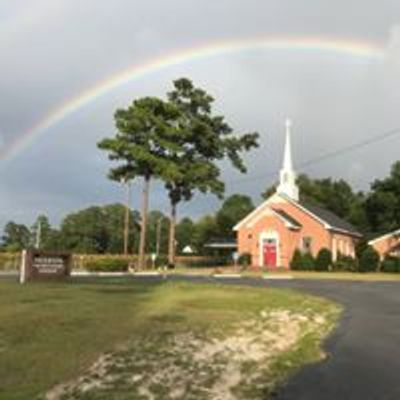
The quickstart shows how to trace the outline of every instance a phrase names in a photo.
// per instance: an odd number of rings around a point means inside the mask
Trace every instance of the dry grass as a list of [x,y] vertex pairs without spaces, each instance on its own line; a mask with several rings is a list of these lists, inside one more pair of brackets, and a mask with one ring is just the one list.
[[116,394],[122,390],[130,393],[131,398],[184,400],[190,398],[201,400],[233,400],[246,399],[249,392],[253,392],[252,399],[263,398],[265,385],[260,386],[261,390],[257,390],[260,381],[267,377],[272,364],[280,355],[289,351],[305,336],[316,333],[320,335],[326,330],[327,322],[324,316],[291,313],[285,309],[273,311],[261,311],[257,318],[245,320],[238,324],[229,335],[210,336],[196,335],[191,332],[167,335],[163,341],[155,335],[141,341],[132,341],[116,352],[101,355],[89,369],[77,379],[57,386],[47,393],[46,400],[106,398],[110,393]]

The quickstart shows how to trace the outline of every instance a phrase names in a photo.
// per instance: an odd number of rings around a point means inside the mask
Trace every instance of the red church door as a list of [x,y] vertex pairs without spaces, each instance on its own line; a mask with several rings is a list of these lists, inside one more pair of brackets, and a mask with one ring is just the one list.
[[264,266],[271,267],[276,267],[277,265],[277,244],[275,239],[269,239],[263,242],[263,252]]

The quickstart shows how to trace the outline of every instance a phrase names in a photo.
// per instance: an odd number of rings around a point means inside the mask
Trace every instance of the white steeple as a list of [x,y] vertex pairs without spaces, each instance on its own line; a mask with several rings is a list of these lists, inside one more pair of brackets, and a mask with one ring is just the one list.
[[285,122],[286,130],[286,137],[284,153],[283,166],[280,172],[280,182],[276,192],[279,194],[283,194],[287,196],[296,201],[300,200],[299,199],[299,190],[296,184],[296,175],[293,169],[291,150],[291,121],[287,118]]

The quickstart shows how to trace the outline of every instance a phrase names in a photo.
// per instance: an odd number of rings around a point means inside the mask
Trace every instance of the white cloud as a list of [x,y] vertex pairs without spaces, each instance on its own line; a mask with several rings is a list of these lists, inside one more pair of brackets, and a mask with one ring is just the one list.
[[34,1],[8,1],[0,5],[0,35],[1,41],[9,41],[16,35],[22,35],[26,34],[37,26],[43,23],[47,19],[57,13],[61,12],[66,3],[59,0],[38,0]]
[[387,63],[396,65],[398,67],[400,64],[400,25],[394,25],[390,30],[389,34],[388,43],[386,47],[386,53],[385,51]]

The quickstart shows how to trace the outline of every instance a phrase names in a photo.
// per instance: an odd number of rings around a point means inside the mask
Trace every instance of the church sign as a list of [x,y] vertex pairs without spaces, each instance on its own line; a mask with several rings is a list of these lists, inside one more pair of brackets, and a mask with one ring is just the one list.
[[34,249],[24,250],[22,254],[22,260],[20,276],[20,282],[23,283],[28,281],[49,280],[63,280],[69,277],[72,263],[72,254],[61,252],[47,252]]

